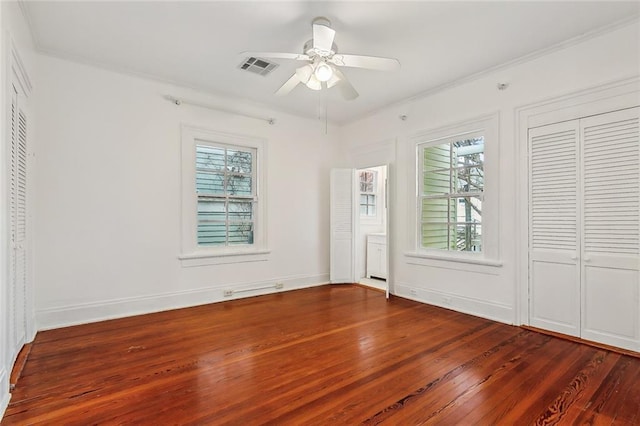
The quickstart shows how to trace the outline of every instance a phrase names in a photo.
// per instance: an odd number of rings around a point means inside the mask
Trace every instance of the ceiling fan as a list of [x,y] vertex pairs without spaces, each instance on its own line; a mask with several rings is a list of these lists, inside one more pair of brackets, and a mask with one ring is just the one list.
[[397,59],[390,58],[344,54],[339,54],[337,47],[334,42],[335,34],[328,19],[323,17],[319,17],[312,20],[313,38],[305,43],[302,54],[292,53],[262,52],[243,52],[244,54],[257,57],[284,59],[290,59],[307,62],[308,63],[296,69],[295,73],[276,91],[276,95],[285,95],[289,93],[299,84],[303,84],[313,90],[320,90],[324,88],[331,88],[335,86],[339,88],[344,99],[352,100],[360,96],[338,67],[351,67],[385,71],[399,70],[400,64]]

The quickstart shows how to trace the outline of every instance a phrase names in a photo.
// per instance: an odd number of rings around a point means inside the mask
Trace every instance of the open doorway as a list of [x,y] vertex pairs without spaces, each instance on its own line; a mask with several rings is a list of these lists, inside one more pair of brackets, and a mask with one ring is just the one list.
[[356,213],[357,217],[355,233],[355,278],[358,283],[381,290],[388,291],[388,243],[387,232],[388,228],[387,193],[387,185],[388,165],[382,165],[358,169],[355,174],[356,186],[355,184],[357,205]]

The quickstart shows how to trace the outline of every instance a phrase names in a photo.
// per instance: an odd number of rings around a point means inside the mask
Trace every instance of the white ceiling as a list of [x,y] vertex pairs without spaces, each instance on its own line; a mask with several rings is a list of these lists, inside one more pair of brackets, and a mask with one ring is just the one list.
[[46,53],[117,70],[141,74],[205,91],[234,96],[281,110],[309,117],[317,117],[319,94],[299,85],[288,97],[278,97],[273,94],[300,64],[294,61],[272,60],[281,66],[265,77],[239,70],[243,51],[301,52],[303,44],[311,38],[311,21],[318,16],[328,17],[337,33],[335,41],[341,53],[394,57],[402,63],[401,71],[387,73],[350,68],[342,69],[361,96],[354,101],[343,101],[333,89],[326,92],[329,121],[345,123],[387,105],[395,103],[571,39],[640,15],[640,2],[525,2],[519,1],[487,2],[398,2],[345,1],[323,2],[296,1],[154,2],[72,2],[28,1],[25,8],[38,49]]

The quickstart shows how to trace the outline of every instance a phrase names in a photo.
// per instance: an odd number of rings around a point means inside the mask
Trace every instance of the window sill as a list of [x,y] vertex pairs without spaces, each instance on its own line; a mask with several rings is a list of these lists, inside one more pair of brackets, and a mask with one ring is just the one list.
[[490,260],[479,257],[475,257],[448,255],[432,253],[418,252],[405,252],[404,254],[407,259],[407,263],[424,266],[429,266],[461,270],[484,273],[495,275],[498,273],[496,268],[501,268],[504,264],[500,261]]
[[213,265],[226,264],[267,261],[271,250],[243,250],[241,251],[197,252],[181,254],[177,257],[181,262],[183,267],[189,267]]

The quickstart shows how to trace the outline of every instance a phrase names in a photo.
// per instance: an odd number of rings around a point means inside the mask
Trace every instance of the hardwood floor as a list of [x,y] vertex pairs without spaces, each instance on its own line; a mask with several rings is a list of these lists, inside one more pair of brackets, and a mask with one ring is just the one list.
[[333,285],[47,331],[38,333],[2,424],[198,424],[275,424],[279,425],[354,424],[522,425],[529,424],[640,424],[640,359],[399,298],[386,301],[382,293],[357,286]]

